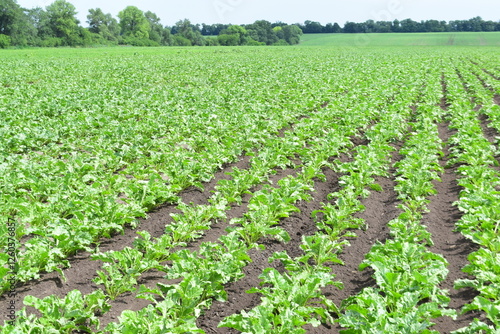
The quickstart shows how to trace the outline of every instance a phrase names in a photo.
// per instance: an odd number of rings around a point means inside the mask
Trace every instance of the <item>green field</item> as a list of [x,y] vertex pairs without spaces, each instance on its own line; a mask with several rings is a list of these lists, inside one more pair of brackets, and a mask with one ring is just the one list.
[[343,46],[341,47],[354,46],[372,47],[375,46],[500,46],[500,32],[461,32],[459,33],[417,33],[407,34],[389,33],[385,34],[381,33],[365,34],[306,34],[302,36],[301,46]]
[[279,334],[328,333],[500,333],[500,149],[500,48],[491,46],[500,34],[456,34],[454,42],[470,45],[484,37],[490,47],[432,46],[450,40],[451,34],[402,35],[369,35],[372,47],[354,47],[356,35],[305,35],[307,47],[200,47],[52,49],[5,50],[0,52],[0,279],[0,334],[234,333]]

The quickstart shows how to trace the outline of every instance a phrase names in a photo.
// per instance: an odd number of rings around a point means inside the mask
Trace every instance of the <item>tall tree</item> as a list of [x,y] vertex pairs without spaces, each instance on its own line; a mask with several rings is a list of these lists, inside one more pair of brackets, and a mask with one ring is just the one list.
[[144,12],[144,14],[150,25],[149,38],[159,44],[164,45],[172,45],[172,40],[170,32],[170,29],[163,27],[160,22],[160,18],[154,13],[150,11]]
[[321,24],[321,23],[308,20],[304,22],[304,27],[303,29],[305,33],[322,33],[324,29],[324,28]]
[[251,38],[258,42],[264,43],[268,45],[272,45],[278,41],[278,38],[275,31],[273,30],[272,25],[269,21],[260,20],[250,25],[246,26],[246,28]]
[[22,14],[22,10],[15,0],[0,0],[0,34],[11,36],[13,32],[16,22]]
[[143,12],[138,8],[134,6],[128,6],[123,10],[119,12],[118,16],[120,20],[120,24],[121,30],[122,35],[126,37],[131,37],[141,39],[148,39],[149,37],[150,25]]
[[205,43],[200,31],[197,27],[192,25],[188,18],[177,22],[175,28],[176,34],[185,39],[190,41],[192,45],[203,46]]
[[99,34],[98,33],[100,32],[100,28],[101,26],[106,24],[106,17],[105,15],[100,8],[95,8],[97,9],[89,9],[89,13],[87,16],[87,23],[89,24],[89,28],[90,32]]
[[56,0],[50,5],[46,7],[46,9],[49,26],[52,31],[53,36],[64,39],[67,43],[71,44],[70,41],[75,36],[79,34],[79,22],[75,17],[77,13],[75,6],[65,0]]
[[282,27],[284,38],[288,44],[292,45],[299,44],[300,40],[300,37],[303,33],[301,29],[296,25],[288,25]]
[[222,31],[218,38],[219,44],[228,46],[245,45],[247,41],[248,37],[248,31],[244,27],[237,25],[231,25],[226,29]]
[[89,31],[93,33],[98,34],[105,39],[111,41],[116,41],[120,33],[120,29],[117,20],[110,15],[112,14],[106,14],[99,8],[94,9],[89,9],[89,13],[87,16],[87,22],[89,25]]
[[9,39],[13,45],[27,45],[35,43],[37,32],[35,27],[30,21],[28,16],[25,12],[15,0],[0,0],[0,33],[9,37]]
[[407,33],[414,32],[418,32],[419,28],[418,26],[418,22],[414,21],[410,19],[406,19],[401,21],[400,20],[401,31]]

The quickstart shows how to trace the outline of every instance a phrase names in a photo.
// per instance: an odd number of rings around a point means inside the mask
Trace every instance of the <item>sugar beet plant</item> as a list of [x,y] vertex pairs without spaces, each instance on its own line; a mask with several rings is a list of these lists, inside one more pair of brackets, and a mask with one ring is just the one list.
[[[101,58],[27,58],[24,64],[13,59],[2,73],[15,72],[18,80],[2,75],[3,82],[0,132],[5,140],[0,143],[1,160],[0,165],[0,213],[18,221],[16,235],[25,245],[20,250],[16,279],[22,282],[39,277],[40,272],[60,271],[67,266],[66,257],[82,250],[90,250],[100,239],[123,231],[125,226],[136,226],[136,217],[144,217],[147,211],[162,203],[177,203],[179,191],[211,179],[215,171],[241,154],[257,149],[280,129],[323,102],[321,96],[302,99],[303,88],[295,86],[291,72],[274,75],[268,69],[273,63],[261,63],[261,70],[271,75],[266,79],[254,72],[250,63],[244,68],[239,67],[238,73],[230,71],[229,63],[240,59],[238,54],[224,56],[225,66],[211,67],[204,78],[184,72],[175,74],[177,68],[187,68],[196,74],[197,55],[184,56],[172,54],[168,60],[155,53],[137,57],[132,53],[123,58],[121,64],[105,54],[94,55]],[[1,291],[8,288],[8,276],[1,276]],[[2,232],[0,247],[5,247],[7,240]],[[258,101],[251,95],[263,88]],[[157,64],[172,64],[157,72]],[[213,78],[225,78],[222,86]],[[314,82],[305,67],[305,72],[296,76],[306,75]],[[29,70],[30,66],[36,67],[38,71]],[[67,79],[70,75],[73,79],[70,84]]]
[[365,288],[360,294],[345,300],[345,312],[340,321],[341,325],[350,329],[341,332],[346,333],[364,333],[383,332],[418,333],[431,332],[432,319],[443,316],[455,316],[454,311],[445,309],[450,299],[438,286],[447,276],[447,261],[440,255],[431,252],[425,247],[432,244],[431,236],[422,223],[422,214],[427,211],[428,198],[435,193],[432,181],[438,179],[442,169],[439,163],[439,157],[443,154],[436,124],[441,121],[441,109],[434,105],[423,104],[416,107],[415,120],[409,124],[413,128],[400,152],[405,158],[395,164],[398,176],[396,180],[398,184],[395,189],[401,202],[400,207],[404,213],[389,223],[391,238],[372,247],[359,269],[370,267],[374,270],[374,277],[378,286],[371,288]]
[[337,256],[348,243],[343,237],[356,235],[347,230],[363,227],[363,222],[351,215],[364,209],[357,198],[370,195],[367,188],[382,189],[374,183],[374,176],[382,176],[387,174],[388,161],[387,157],[392,149],[387,143],[401,137],[404,132],[404,120],[399,127],[393,127],[394,118],[405,117],[396,114],[396,107],[392,113],[388,112],[380,118],[378,124],[368,131],[366,136],[372,141],[366,146],[359,146],[356,150],[356,159],[351,163],[345,163],[338,169],[347,174],[340,181],[344,187],[340,192],[330,195],[337,198],[336,206],[326,204],[323,209],[314,214],[321,213],[325,218],[317,224],[319,230],[317,234],[301,238],[304,243],[300,246],[304,252],[303,256],[293,259],[285,253],[276,253],[269,261],[281,260],[288,272],[282,274],[272,268],[265,269],[260,277],[265,287],[251,289],[247,293],[260,293],[262,297],[261,304],[248,312],[244,311],[224,319],[218,326],[234,328],[246,333],[304,333],[303,325],[310,324],[317,327],[321,322],[333,322],[332,314],[339,315],[339,308],[321,294],[321,289],[330,284],[342,288],[342,283],[332,281],[335,276],[326,264],[343,264]]
[[460,280],[455,283],[456,288],[470,287],[478,291],[479,295],[468,305],[464,306],[463,313],[477,309],[485,312],[488,322],[475,318],[469,326],[455,333],[497,333],[500,327],[499,317],[500,313],[499,285],[500,269],[499,227],[500,215],[498,211],[498,205],[500,201],[500,193],[498,189],[500,182],[500,175],[492,168],[499,165],[496,159],[496,148],[485,138],[480,125],[478,115],[469,92],[465,91],[464,82],[454,73],[448,73],[447,79],[453,92],[452,99],[453,104],[452,111],[459,117],[450,117],[451,127],[458,131],[450,140],[453,145],[452,151],[454,162],[462,164],[458,169],[461,176],[459,183],[463,188],[460,194],[460,199],[456,204],[464,215],[457,223],[458,230],[466,237],[480,246],[479,250],[469,255],[469,264],[462,270],[475,278]]
[[[464,58],[444,51],[464,75],[453,80],[451,63],[425,51],[388,53],[383,50],[349,52],[277,48],[255,58],[254,50],[171,50],[164,54],[159,50],[123,51],[121,59],[97,50],[86,59],[84,50],[34,58],[13,52],[0,67],[14,69],[15,76],[0,74],[0,117],[0,200],[0,214],[16,222],[15,237],[19,246],[17,279],[21,282],[39,278],[43,272],[58,271],[63,277],[69,256],[83,250],[91,251],[93,260],[104,262],[93,281],[101,288],[85,296],[75,290],[62,297],[26,297],[23,303],[38,310],[40,317],[21,309],[15,324],[2,326],[2,333],[69,333],[77,331],[91,333],[203,333],[196,320],[216,301],[227,301],[226,284],[243,278],[243,269],[251,260],[248,251],[270,237],[283,244],[289,240],[285,219],[298,210],[296,203],[311,200],[316,180],[324,180],[325,167],[340,173],[339,187],[315,213],[317,232],[301,237],[301,255],[293,258],[285,252],[276,252],[268,262],[281,261],[284,271],[264,267],[261,276],[262,284],[248,292],[261,295],[261,304],[249,310],[237,312],[219,324],[250,333],[304,333],[303,325],[340,322],[346,333],[391,331],[413,333],[432,332],[432,318],[453,313],[446,309],[449,297],[437,287],[446,275],[446,259],[427,250],[433,239],[421,222],[433,192],[432,180],[439,180],[441,147],[435,125],[441,121],[440,68],[445,67],[449,99],[458,115],[451,124],[459,131],[453,140],[455,161],[461,163],[463,192],[458,207],[468,214],[457,224],[464,235],[482,246],[464,270],[476,278],[457,282],[457,287],[473,286],[480,294],[465,311],[479,309],[488,315],[488,323],[475,320],[464,332],[497,330],[498,306],[496,282],[498,218],[488,201],[495,204],[498,175],[490,168],[481,168],[495,153],[479,137],[461,80],[467,82],[469,93],[484,105],[499,92],[494,77],[471,64],[463,65]],[[355,214],[365,210],[361,201],[375,191],[385,191],[375,180],[388,174],[395,141],[407,140],[400,152],[405,159],[395,164],[401,215],[390,223],[391,239],[373,246],[361,268],[372,267],[377,284],[337,306],[321,292],[328,285],[343,286],[335,280],[335,267],[342,264],[338,255],[349,246],[347,238],[356,236],[356,230],[371,228]],[[137,224],[136,219],[164,202],[179,208],[159,238],[141,230],[132,247],[100,253],[98,242]],[[178,195],[185,188],[202,186],[219,170],[244,154],[251,156],[249,169],[232,168],[227,179],[219,180],[207,204],[184,203]],[[99,321],[118,297],[128,292],[151,303],[140,311],[125,310],[117,321],[102,328]],[[215,242],[204,242],[194,251],[185,247],[225,220],[231,207],[241,204],[246,193],[249,209],[240,217],[229,221],[229,229]],[[171,284],[158,284],[153,288],[137,284],[143,274],[151,269],[163,272]],[[281,169],[295,169],[292,175],[271,184],[268,177]],[[12,272],[0,269],[0,290],[7,291]],[[495,127],[498,111],[493,102],[484,109]],[[9,244],[4,224],[0,225],[0,249]],[[469,51],[477,62],[488,63],[481,55]],[[475,157],[466,146],[481,149]],[[0,262],[6,270],[7,256],[0,256]]]

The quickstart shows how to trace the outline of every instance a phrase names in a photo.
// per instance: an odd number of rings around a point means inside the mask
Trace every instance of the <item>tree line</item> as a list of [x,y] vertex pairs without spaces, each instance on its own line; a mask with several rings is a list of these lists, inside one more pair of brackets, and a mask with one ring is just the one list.
[[304,33],[310,33],[314,32],[319,33],[339,32],[348,33],[419,33],[442,32],[483,32],[500,31],[500,22],[486,21],[479,17],[475,17],[468,20],[457,20],[449,21],[427,20],[418,22],[410,19],[389,21],[379,21],[369,20],[362,23],[346,22],[341,31],[338,31],[338,26],[330,24],[323,27],[316,22],[307,21],[302,29]]
[[478,17],[469,20],[453,21],[448,22],[444,21],[430,20],[417,22],[410,19],[389,21],[375,21],[371,20],[361,23],[348,22],[342,27],[337,23],[329,23],[323,26],[320,22],[306,21],[302,24],[288,24],[281,22],[272,23],[265,20],[259,20],[251,24],[243,25],[213,24],[193,24],[187,19],[178,21],[174,26],[163,26],[158,16],[149,10],[145,12],[134,6],[129,6],[118,13],[118,20],[108,13],[104,13],[100,8],[90,9],[87,18],[88,27],[82,27],[76,16],[76,8],[66,0],[56,0],[44,9],[39,7],[31,9],[22,8],[15,0],[0,0],[0,48],[12,46],[37,46],[44,47],[110,45],[159,46],[186,46],[221,45],[226,46],[249,45],[290,45],[299,44],[302,33],[382,33],[395,32],[399,33],[422,32],[473,31],[500,31],[500,22],[486,21]]
[[33,46],[48,47],[71,46],[113,45],[156,46],[184,46],[225,45],[229,46],[244,45],[291,45],[299,43],[302,30],[296,25],[285,25],[273,26],[270,22],[263,20],[247,25],[225,25],[210,36],[202,34],[203,28],[199,25],[194,25],[187,19],[179,21],[172,27],[162,25],[158,16],[149,10],[145,12],[134,6],[129,6],[118,13],[118,20],[108,13],[104,13],[100,8],[90,9],[87,18],[88,27],[82,27],[76,16],[76,8],[66,0],[57,0],[45,8],[24,9],[14,0],[0,0],[0,47],[4,48],[10,46]]

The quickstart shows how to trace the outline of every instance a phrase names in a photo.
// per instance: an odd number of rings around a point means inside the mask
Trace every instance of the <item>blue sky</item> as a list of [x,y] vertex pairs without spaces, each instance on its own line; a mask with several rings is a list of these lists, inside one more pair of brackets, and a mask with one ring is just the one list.
[[[302,23],[306,20],[318,21],[323,24],[337,22],[342,26],[346,21],[359,22],[371,19],[376,20],[390,20],[411,18],[418,21],[429,19],[447,20],[464,19],[480,16],[484,19],[500,21],[500,5],[497,0],[454,1],[450,0],[310,0],[167,0],[127,0],[119,1],[85,0],[69,0],[76,8],[78,12],[77,17],[83,26],[87,26],[86,17],[90,8],[100,8],[106,13],[111,13],[115,18],[119,11],[130,5],[135,6],[144,11],[150,10],[155,13],[161,18],[164,25],[174,25],[178,20],[186,18],[195,23],[222,23],[245,24],[264,19],[272,22],[281,21],[288,23]],[[18,0],[19,4],[26,8],[45,7],[54,0]]]

